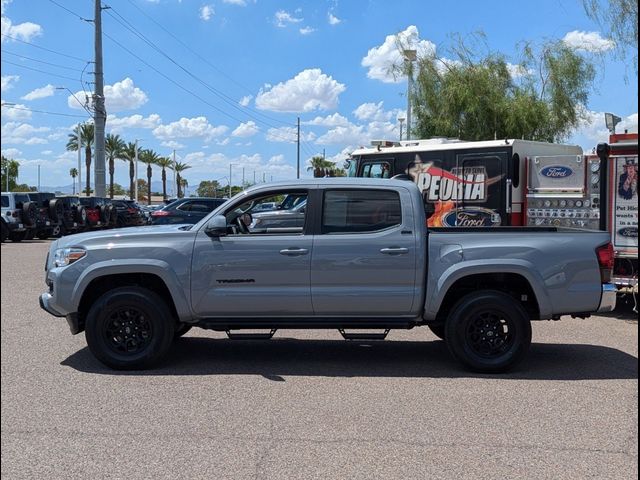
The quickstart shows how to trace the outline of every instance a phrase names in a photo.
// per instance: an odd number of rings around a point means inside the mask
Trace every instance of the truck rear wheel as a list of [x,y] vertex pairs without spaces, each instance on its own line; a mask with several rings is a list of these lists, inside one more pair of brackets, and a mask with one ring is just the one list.
[[131,286],[118,288],[105,293],[92,305],[86,318],[85,335],[89,348],[99,361],[111,368],[119,370],[145,369],[151,367],[161,360],[170,348],[174,337],[174,320],[168,307],[161,297],[148,289]]
[[532,334],[529,316],[522,306],[513,298],[499,291],[486,290],[469,294],[461,299],[452,309],[445,324],[445,336],[448,347],[454,357],[472,370],[485,373],[502,372],[511,368],[521,361],[529,349]]
[[428,328],[430,329],[432,333],[442,340],[446,339],[445,338],[445,325],[443,324],[427,324]]

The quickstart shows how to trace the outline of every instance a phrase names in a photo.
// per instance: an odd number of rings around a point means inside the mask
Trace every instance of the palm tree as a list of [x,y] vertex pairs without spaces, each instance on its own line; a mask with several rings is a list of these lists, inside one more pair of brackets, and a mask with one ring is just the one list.
[[322,156],[313,156],[310,162],[310,166],[307,167],[307,171],[313,171],[315,178],[327,176],[331,170],[332,170],[336,167],[332,162],[328,161]]
[[[86,181],[86,196],[90,196],[90,182],[91,174],[92,150],[94,139],[94,123],[83,123],[80,127],[80,139],[81,143],[85,148]],[[69,134],[69,139],[66,146],[66,151],[78,151],[78,134],[77,132]]]
[[153,171],[152,170],[152,164],[157,164],[157,162],[160,157],[156,152],[150,149],[146,149],[141,152],[140,158],[143,162],[147,164],[147,195],[148,205],[152,204],[151,203],[151,180]]
[[178,162],[176,162],[174,166],[174,170],[176,173],[177,193],[178,193],[177,197],[182,199],[182,179],[180,173],[189,168],[191,168],[190,166],[184,163]]
[[135,173],[136,146],[136,144],[132,142],[128,142],[123,149],[120,156],[118,158],[129,163],[130,188],[129,190],[131,199],[133,199],[135,190],[135,185],[134,181]]
[[107,134],[105,140],[105,150],[106,156],[109,162],[109,193],[111,199],[114,195],[114,181],[115,159],[120,158],[126,145],[119,135]]
[[166,168],[170,168],[174,165],[171,159],[167,157],[159,157],[156,163],[162,168],[162,179],[163,197],[163,201],[166,201],[167,197],[166,190]]
[[73,195],[75,195],[75,187],[76,185],[75,180],[78,176],[78,170],[75,168],[71,168],[69,173],[72,178],[73,182]]

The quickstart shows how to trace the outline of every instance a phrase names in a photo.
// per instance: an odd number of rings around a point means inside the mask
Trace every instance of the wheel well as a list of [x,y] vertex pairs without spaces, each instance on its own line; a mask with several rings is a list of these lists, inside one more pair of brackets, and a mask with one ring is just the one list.
[[531,319],[535,319],[539,318],[539,311],[538,302],[534,292],[526,278],[518,274],[510,273],[493,273],[489,274],[479,274],[466,276],[456,281],[448,290],[440,306],[436,319],[437,323],[444,322],[450,311],[458,300],[470,293],[482,290],[495,290],[502,291],[516,300],[525,308]]
[[127,286],[138,286],[153,291],[165,300],[174,318],[178,319],[177,311],[170,292],[163,280],[158,276],[154,274],[144,273],[137,273],[133,274],[116,274],[99,277],[91,281],[84,291],[78,309],[78,318],[80,331],[84,330],[84,325],[86,316],[93,303],[103,294],[112,289]]

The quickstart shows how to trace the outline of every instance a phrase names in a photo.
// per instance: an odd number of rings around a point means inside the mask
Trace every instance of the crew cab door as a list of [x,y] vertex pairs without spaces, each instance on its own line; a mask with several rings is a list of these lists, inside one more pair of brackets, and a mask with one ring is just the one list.
[[319,231],[315,237],[311,262],[311,292],[315,316],[330,315],[377,316],[410,314],[415,299],[421,296],[416,287],[417,258],[413,209],[401,205],[411,205],[411,196],[403,189],[364,187],[326,188],[323,192],[323,207],[319,221]]
[[298,190],[292,191],[274,189],[257,193],[251,197],[235,200],[223,211],[229,225],[227,236],[209,237],[202,227],[196,237],[192,262],[191,288],[193,309],[196,315],[203,317],[253,317],[281,315],[286,316],[312,316],[310,288],[310,271],[312,236],[307,233],[307,218],[302,217],[299,224],[285,228],[254,229],[251,225],[240,228],[238,217],[243,212],[249,212],[261,203],[273,201],[294,193],[306,195],[307,191]]

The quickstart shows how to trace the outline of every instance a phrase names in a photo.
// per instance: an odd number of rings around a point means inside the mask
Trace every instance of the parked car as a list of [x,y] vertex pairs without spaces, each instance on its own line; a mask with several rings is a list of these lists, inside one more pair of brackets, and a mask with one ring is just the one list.
[[265,202],[255,206],[252,210],[252,213],[266,212],[276,210],[278,206],[279,205],[275,202]]
[[251,208],[252,220],[253,220],[249,228],[253,232],[257,233],[261,232],[268,233],[270,228],[299,228],[301,231],[304,224],[305,216],[306,198],[304,198],[292,208],[285,210],[277,210],[265,212],[257,211]]
[[87,212],[85,207],[80,202],[80,197],[76,196],[61,196],[54,199],[55,210],[61,219],[60,224],[60,235],[65,235],[82,231],[86,227],[87,221]]
[[224,203],[228,200],[224,198],[196,197],[190,197],[177,200],[169,204],[158,210],[151,212],[152,225],[181,224],[194,224],[198,222],[212,211]]
[[35,232],[38,214],[36,204],[30,201],[28,193],[14,192],[1,192],[2,242],[8,239],[14,242],[19,242],[25,239],[33,238]]
[[[73,335],[85,331],[88,348],[100,362],[114,369],[141,369],[155,365],[168,353],[174,339],[193,327],[227,332],[233,338],[270,338],[277,328],[338,329],[346,340],[383,340],[390,329],[408,329],[425,326],[444,339],[452,356],[472,371],[500,372],[513,367],[526,356],[532,337],[532,320],[560,319],[562,315],[588,316],[592,312],[611,312],[616,304],[616,287],[610,283],[614,255],[610,235],[606,232],[546,227],[437,228],[428,230],[423,200],[415,183],[400,180],[316,179],[252,187],[189,229],[176,225],[121,230],[117,232],[89,232],[52,243],[45,266],[48,290],[40,296],[40,306],[54,316],[65,317]],[[303,230],[253,234],[246,228],[251,207],[265,199],[295,191],[307,191],[306,220]],[[270,329],[268,334],[237,333],[237,329]],[[375,327],[385,333],[371,333]]]
[[117,213],[110,199],[99,197],[80,197],[80,204],[85,207],[87,214],[86,228],[91,229],[106,228],[116,224],[117,220]]
[[38,211],[36,222],[35,236],[42,240],[46,239],[50,237],[55,237],[59,236],[60,232],[59,224],[57,220],[53,220],[50,209],[50,201],[55,198],[55,194],[48,192],[28,192],[29,200],[35,203]]
[[146,216],[138,204],[133,200],[112,200],[112,204],[116,210],[117,217],[116,224],[117,227],[137,226],[148,224]]

